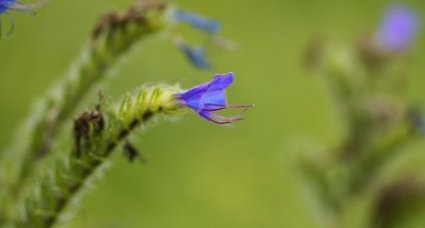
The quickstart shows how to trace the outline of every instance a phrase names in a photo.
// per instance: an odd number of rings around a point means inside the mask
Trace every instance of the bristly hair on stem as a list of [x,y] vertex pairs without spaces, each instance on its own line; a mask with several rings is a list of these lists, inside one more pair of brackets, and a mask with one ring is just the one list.
[[65,157],[59,158],[56,162],[55,167],[49,170],[44,176],[42,183],[33,190],[39,194],[27,197],[22,214],[16,219],[15,224],[19,227],[50,227],[55,224],[65,210],[67,206],[88,183],[90,179],[108,159],[118,146],[124,144],[129,135],[133,133],[136,128],[150,120],[160,115],[177,115],[183,106],[179,105],[174,94],[180,91],[179,87],[173,86],[158,85],[158,86],[141,88],[135,93],[125,96],[112,110],[104,111],[98,106],[93,111],[81,113],[78,117],[74,119],[74,139],[75,143],[73,149]]
[[[0,182],[4,183],[5,189],[0,190],[0,197],[7,196],[7,201],[18,196],[26,182],[39,160],[48,154],[54,141],[54,137],[63,124],[73,114],[75,109],[81,102],[105,77],[108,73],[136,43],[142,39],[159,33],[167,28],[167,6],[161,2],[149,0],[139,0],[124,13],[109,12],[102,17],[93,30],[92,36],[77,63],[72,68],[67,78],[54,87],[51,94],[47,95],[30,115],[24,128],[19,133],[19,141],[12,145],[3,158],[0,167]],[[23,143],[22,139],[29,141]]]

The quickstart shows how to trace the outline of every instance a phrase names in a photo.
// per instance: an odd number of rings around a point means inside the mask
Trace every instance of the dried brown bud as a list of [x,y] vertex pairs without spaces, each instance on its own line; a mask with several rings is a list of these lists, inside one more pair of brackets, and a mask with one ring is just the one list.
[[372,227],[378,228],[381,227],[390,227],[399,214],[403,212],[403,210],[408,209],[419,200],[425,198],[425,188],[424,183],[415,176],[407,176],[383,188],[379,194],[373,212],[372,223]]
[[134,23],[145,23],[145,14],[150,10],[156,9],[161,10],[165,9],[165,4],[158,1],[152,0],[139,0],[123,14],[120,14],[114,11],[106,13],[100,18],[97,24],[94,28],[92,34],[92,38],[96,39],[102,34],[111,30],[116,30],[114,29],[126,27],[127,24]]

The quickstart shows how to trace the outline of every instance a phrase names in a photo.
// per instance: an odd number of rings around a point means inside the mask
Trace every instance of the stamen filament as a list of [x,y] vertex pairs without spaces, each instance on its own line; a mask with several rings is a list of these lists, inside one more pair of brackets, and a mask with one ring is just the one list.
[[217,106],[219,108],[211,109],[204,109],[202,110],[209,111],[217,111],[230,108],[232,109],[237,108],[245,108],[243,112],[244,112],[249,108],[256,106],[251,104],[247,105],[243,104],[244,105],[226,105],[224,106],[216,104],[210,104],[206,103],[205,105]]

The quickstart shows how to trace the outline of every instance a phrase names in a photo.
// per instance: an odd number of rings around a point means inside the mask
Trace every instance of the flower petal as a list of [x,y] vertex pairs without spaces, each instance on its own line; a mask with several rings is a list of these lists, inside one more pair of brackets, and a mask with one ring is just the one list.
[[204,83],[182,93],[176,94],[176,95],[179,99],[181,101],[187,106],[192,109],[196,111],[199,110],[200,106],[201,98],[206,91],[207,91],[209,83]]
[[225,107],[227,103],[224,89],[228,87],[234,80],[234,76],[232,72],[228,73],[214,76],[213,80],[209,83],[207,90],[201,97],[200,106],[198,111],[201,109],[211,110],[212,109],[217,109]]
[[220,24],[218,21],[210,20],[195,14],[180,10],[176,9],[172,14],[175,20],[187,23],[188,24],[195,28],[206,31],[207,32],[213,34],[218,33],[220,29]]
[[227,102],[225,93],[223,89],[219,90],[214,90],[205,92],[203,96],[202,95],[200,103],[202,104],[202,105],[201,109],[206,110],[213,110],[223,108],[226,106]]
[[234,80],[234,76],[233,72],[229,72],[229,73],[215,75],[213,79],[209,84],[208,90],[210,91],[214,90],[218,90],[227,88]]
[[[220,74],[215,76],[210,82],[204,83],[182,93],[177,94],[177,96],[185,105],[194,110],[198,112],[203,109],[206,108],[206,109],[217,108],[217,106],[226,104],[226,99],[224,89],[230,85],[233,81],[234,77],[233,73],[227,73],[225,74]],[[204,105],[207,104],[207,107]]]
[[182,51],[191,64],[199,68],[203,69],[207,69],[207,70],[211,68],[211,65],[207,59],[206,54],[206,49],[200,46],[196,47],[192,47],[184,43],[183,43],[179,45],[180,50]]

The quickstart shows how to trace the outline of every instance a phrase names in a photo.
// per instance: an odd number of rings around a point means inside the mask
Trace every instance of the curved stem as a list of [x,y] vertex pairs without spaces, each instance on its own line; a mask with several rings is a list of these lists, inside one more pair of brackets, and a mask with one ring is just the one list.
[[158,86],[153,88],[144,88],[134,95],[128,96],[121,101],[118,105],[117,111],[104,113],[99,109],[89,112],[82,113],[79,117],[74,120],[74,141],[76,142],[72,151],[67,156],[56,161],[55,166],[49,169],[45,176],[43,183],[35,189],[40,193],[38,197],[31,196],[27,198],[25,209],[25,216],[21,219],[16,219],[15,224],[19,227],[52,227],[71,201],[78,195],[77,193],[84,189],[87,183],[107,160],[118,146],[139,126],[156,116],[163,114],[175,113],[183,107],[176,103],[174,94],[177,89],[170,87]]
[[[167,27],[166,13],[167,9],[164,4],[153,1],[138,1],[123,14],[113,12],[105,14],[94,28],[91,39],[81,55],[82,57],[71,70],[67,79],[59,83],[48,96],[43,99],[41,106],[32,111],[24,128],[19,134],[19,140],[12,145],[10,151],[5,151],[0,168],[0,185],[8,187],[0,191],[0,197],[11,198],[17,198],[30,175],[40,160],[49,153],[55,136],[65,121],[73,115],[75,109],[81,102],[108,73],[125,54],[140,40],[163,31]],[[27,139],[26,143],[22,143],[22,139]],[[9,165],[13,160],[14,166]]]

